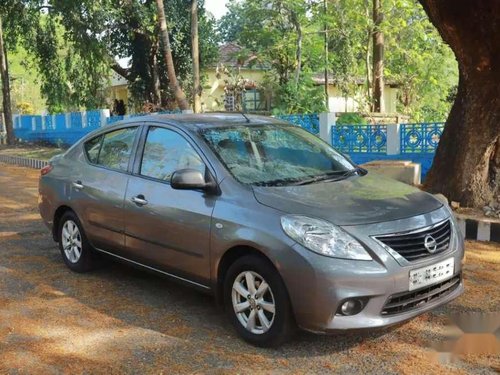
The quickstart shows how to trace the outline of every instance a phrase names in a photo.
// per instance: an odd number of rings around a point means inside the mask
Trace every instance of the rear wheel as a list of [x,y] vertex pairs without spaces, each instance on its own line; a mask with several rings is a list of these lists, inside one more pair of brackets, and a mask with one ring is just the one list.
[[92,249],[86,237],[81,224],[77,216],[71,211],[67,211],[62,217],[59,223],[59,247],[65,264],[72,270],[78,272],[87,272],[94,268],[94,254],[92,253]]
[[224,299],[228,315],[239,334],[247,341],[257,346],[277,346],[288,340],[294,330],[295,326],[288,296],[285,286],[279,274],[265,259],[253,255],[240,258],[229,267],[225,280],[224,291]]

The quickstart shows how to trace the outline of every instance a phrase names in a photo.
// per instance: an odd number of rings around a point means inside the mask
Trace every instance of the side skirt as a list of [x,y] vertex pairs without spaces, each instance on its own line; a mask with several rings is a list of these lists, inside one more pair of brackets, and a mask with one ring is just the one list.
[[211,293],[212,289],[208,286],[204,285],[188,279],[172,274],[155,268],[123,257],[101,249],[94,248],[96,251],[107,255],[129,264],[160,274],[180,283],[193,287],[206,293]]

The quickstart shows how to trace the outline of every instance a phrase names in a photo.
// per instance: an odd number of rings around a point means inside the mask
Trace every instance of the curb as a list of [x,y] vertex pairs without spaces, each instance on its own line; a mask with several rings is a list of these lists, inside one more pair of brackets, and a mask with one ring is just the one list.
[[465,238],[473,240],[500,243],[500,219],[487,218],[481,219],[472,218],[469,216],[455,213],[459,226]]
[[0,155],[0,162],[35,169],[40,169],[48,165],[50,163],[49,162],[45,160],[26,158],[16,156],[4,155]]

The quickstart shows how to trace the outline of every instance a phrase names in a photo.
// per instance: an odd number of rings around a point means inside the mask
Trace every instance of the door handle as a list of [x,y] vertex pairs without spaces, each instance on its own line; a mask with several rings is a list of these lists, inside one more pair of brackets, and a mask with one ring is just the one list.
[[84,186],[80,180],[78,180],[72,183],[72,184],[75,189],[83,189],[84,187]]
[[132,202],[136,203],[138,205],[143,206],[148,204],[148,202],[143,195],[138,195],[131,198]]

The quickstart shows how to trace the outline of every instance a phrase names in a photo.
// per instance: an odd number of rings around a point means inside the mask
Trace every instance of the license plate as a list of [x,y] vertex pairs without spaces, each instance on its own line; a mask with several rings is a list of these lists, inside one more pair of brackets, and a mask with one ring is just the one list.
[[454,258],[450,258],[435,264],[410,271],[409,276],[409,289],[410,291],[434,284],[452,277],[454,273]]

